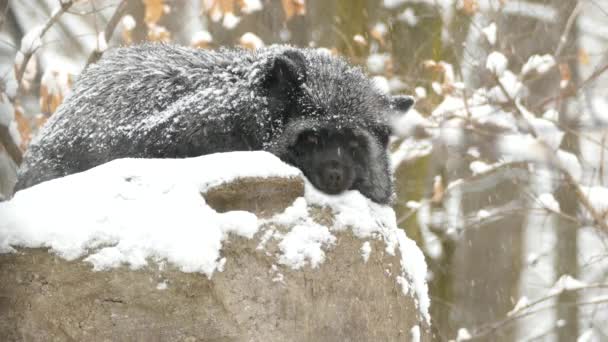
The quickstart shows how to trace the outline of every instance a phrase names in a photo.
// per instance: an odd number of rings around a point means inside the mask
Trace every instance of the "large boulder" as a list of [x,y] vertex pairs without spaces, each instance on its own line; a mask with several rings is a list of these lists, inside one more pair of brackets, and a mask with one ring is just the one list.
[[[430,340],[425,265],[420,251],[395,224],[392,209],[371,202],[356,192],[331,197],[319,193],[304,180],[299,172],[266,153],[231,153],[187,160],[127,160],[112,162],[84,173],[45,183],[19,193],[10,202],[0,203],[0,229],[0,256],[0,336],[9,341],[85,340],[92,341],[378,341]],[[235,159],[245,162],[252,157],[260,163],[246,170],[226,172],[228,160],[233,164]],[[197,210],[206,214],[198,216],[191,212]]]

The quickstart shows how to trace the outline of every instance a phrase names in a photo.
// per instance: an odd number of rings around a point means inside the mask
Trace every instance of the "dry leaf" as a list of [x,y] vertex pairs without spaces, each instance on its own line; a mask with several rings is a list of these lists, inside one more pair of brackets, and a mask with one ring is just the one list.
[[477,0],[462,0],[461,5],[459,8],[462,12],[468,15],[472,15],[476,13],[479,9],[479,5]]
[[21,141],[19,146],[22,151],[25,151],[31,140],[32,135],[32,131],[30,126],[28,120],[24,117],[22,108],[20,106],[16,106],[14,116],[15,114],[15,121],[17,124],[17,128],[19,133],[21,137]]
[[580,64],[584,65],[588,65],[590,64],[590,60],[589,56],[587,52],[584,48],[580,48],[578,51],[578,59]]
[[162,16],[164,12],[164,7],[163,0],[143,0],[145,7],[145,15],[144,22],[149,25],[152,25],[158,22]]
[[559,65],[559,69],[561,77],[560,88],[564,89],[569,85],[571,78],[571,72],[569,67],[567,63],[562,63],[560,64]]
[[40,106],[43,113],[50,115],[54,113],[59,105],[60,105],[72,86],[72,75],[65,71],[50,68],[46,70],[41,79],[40,86]]
[[435,176],[433,186],[433,194],[431,200],[433,203],[437,204],[442,202],[445,192],[441,176]]
[[306,15],[306,9],[305,0],[281,0],[284,13],[285,13],[285,20],[288,21],[294,16],[300,15]]

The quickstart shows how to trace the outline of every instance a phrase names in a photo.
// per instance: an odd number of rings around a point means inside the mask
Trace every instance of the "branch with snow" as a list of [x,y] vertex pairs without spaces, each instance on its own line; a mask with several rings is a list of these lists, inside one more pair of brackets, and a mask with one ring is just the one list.
[[19,63],[15,63],[19,66],[17,70],[16,77],[18,88],[21,87],[23,76],[30,60],[33,55],[42,44],[41,40],[46,33],[59,19],[66,11],[68,11],[73,4],[73,0],[66,0],[64,1],[60,1],[60,6],[54,10],[51,16],[44,25],[38,26],[32,29],[23,37],[20,49],[21,56]]
[[107,43],[111,38],[116,28],[120,22],[126,10],[127,6],[127,0],[122,0],[118,5],[115,11],[112,16],[109,20],[103,32],[98,33],[97,48],[90,54],[86,64],[85,69],[91,64],[96,62],[101,57],[103,53],[107,48]]

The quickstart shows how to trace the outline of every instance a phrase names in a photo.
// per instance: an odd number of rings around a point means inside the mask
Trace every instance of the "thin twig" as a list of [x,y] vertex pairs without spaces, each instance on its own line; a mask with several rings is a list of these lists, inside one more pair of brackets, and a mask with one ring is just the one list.
[[[115,29],[120,21],[126,10],[127,6],[127,0],[122,0],[109,20],[104,30],[104,39],[107,43],[111,38]],[[95,63],[102,56],[103,52],[99,50],[99,46],[90,54],[85,67],[85,69],[91,64]]]
[[537,104],[537,109],[541,109],[550,103],[559,100],[563,100],[567,98],[571,97],[575,95],[583,88],[588,84],[600,76],[608,70],[608,63],[602,67],[598,69],[577,87],[574,90],[560,93],[559,95],[551,96],[542,101],[538,106]]
[[568,39],[568,35],[571,30],[576,18],[577,18],[579,13],[582,8],[582,3],[580,0],[576,5],[569,17],[563,32],[560,38],[559,44],[555,51],[554,56],[556,59],[560,56],[563,49]]
[[584,290],[593,289],[604,288],[608,287],[608,284],[593,284],[575,289],[561,291],[558,293],[549,295],[538,299],[519,310],[519,314],[509,316],[487,327],[482,329],[474,334],[470,339],[481,339],[501,329],[508,324],[519,319],[544,311],[555,308],[558,305],[566,305],[564,304],[581,306],[608,303],[608,297],[601,297],[589,301],[566,303],[559,303],[556,305],[550,305],[541,307],[533,310],[528,310],[535,306],[559,295],[565,292],[576,292]]
[[[54,12],[52,16],[48,19],[40,33],[37,39],[42,39],[46,33],[54,24],[58,22],[59,18],[73,5],[73,1],[70,0],[66,1],[60,1],[60,8]],[[22,79],[29,61],[37,49],[32,49],[28,48],[28,49],[24,54],[23,50],[23,46],[21,46],[22,52],[24,56],[20,67],[17,71],[16,75],[16,79],[18,87],[18,90],[20,90],[22,85]]]

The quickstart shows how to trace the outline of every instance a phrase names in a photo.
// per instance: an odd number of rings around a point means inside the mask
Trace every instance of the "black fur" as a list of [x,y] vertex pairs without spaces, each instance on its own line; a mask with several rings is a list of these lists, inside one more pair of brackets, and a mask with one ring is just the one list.
[[318,50],[275,46],[253,52],[239,49],[201,50],[162,44],[147,44],[109,51],[97,64],[90,67],[77,81],[72,92],[30,145],[19,173],[16,191],[47,180],[86,170],[111,160],[124,157],[160,158],[191,157],[217,152],[240,150],[267,150],[302,170],[315,186],[328,193],[338,193],[347,189],[357,189],[376,202],[387,203],[391,198],[392,188],[386,150],[390,131],[388,123],[389,113],[406,112],[413,103],[409,97],[389,97],[380,93],[360,70],[349,65],[343,60]]

